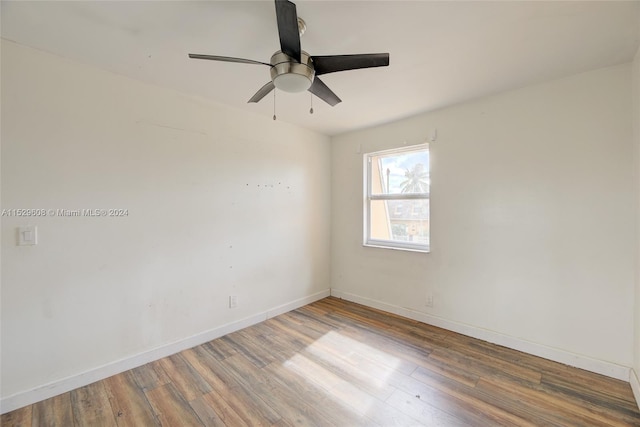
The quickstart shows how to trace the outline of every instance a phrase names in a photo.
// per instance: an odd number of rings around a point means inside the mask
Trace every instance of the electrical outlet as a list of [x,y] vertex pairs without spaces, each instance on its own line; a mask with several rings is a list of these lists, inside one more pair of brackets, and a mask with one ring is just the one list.
[[429,307],[433,307],[434,302],[433,297],[433,295],[429,293],[426,297],[426,306]]
[[229,308],[236,308],[237,306],[238,301],[237,300],[237,296],[233,295],[231,296],[229,296]]

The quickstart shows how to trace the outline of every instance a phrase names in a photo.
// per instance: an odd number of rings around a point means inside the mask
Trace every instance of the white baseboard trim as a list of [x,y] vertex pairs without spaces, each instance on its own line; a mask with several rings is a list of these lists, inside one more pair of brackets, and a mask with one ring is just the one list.
[[612,363],[583,356],[559,349],[531,342],[500,333],[453,321],[414,310],[393,305],[372,299],[345,292],[332,288],[331,295],[336,297],[388,312],[475,338],[527,353],[564,364],[625,381],[629,381],[630,368]]
[[275,307],[259,313],[168,344],[88,370],[84,372],[54,381],[47,384],[0,399],[0,413],[5,413],[49,398],[112,376],[162,358],[199,345],[233,332],[247,327],[329,296],[330,288],[322,291]]
[[638,372],[637,372],[633,369],[630,370],[630,375],[629,380],[636,402],[639,408],[640,408],[640,380],[638,376]]

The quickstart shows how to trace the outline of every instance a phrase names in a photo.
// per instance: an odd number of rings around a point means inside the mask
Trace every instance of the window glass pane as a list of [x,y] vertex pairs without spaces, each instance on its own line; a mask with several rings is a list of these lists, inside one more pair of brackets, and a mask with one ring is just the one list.
[[384,154],[371,156],[371,194],[396,194],[429,193],[429,153],[427,149],[413,151],[394,154]]
[[429,245],[429,199],[420,199],[416,200],[406,199],[404,200],[374,200],[370,201],[370,239],[375,240],[380,240],[402,242],[413,244]]

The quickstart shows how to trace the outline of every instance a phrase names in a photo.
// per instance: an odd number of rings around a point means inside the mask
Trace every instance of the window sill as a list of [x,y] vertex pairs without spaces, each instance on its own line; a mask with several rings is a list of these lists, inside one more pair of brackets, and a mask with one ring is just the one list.
[[363,243],[363,247],[368,247],[382,249],[386,249],[393,250],[410,252],[425,253],[430,253],[430,247],[425,248],[409,247],[405,247],[385,245],[384,243]]

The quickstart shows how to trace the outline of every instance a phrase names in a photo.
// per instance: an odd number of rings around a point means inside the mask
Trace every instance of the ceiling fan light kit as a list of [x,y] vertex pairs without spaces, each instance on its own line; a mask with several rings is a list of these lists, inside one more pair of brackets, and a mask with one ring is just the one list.
[[269,66],[271,78],[248,102],[258,102],[276,88],[286,92],[293,93],[308,91],[315,95],[333,107],[341,102],[340,98],[316,76],[323,74],[365,68],[389,66],[389,53],[317,56],[312,56],[301,49],[300,38],[307,28],[305,22],[297,16],[296,5],[288,0],[275,0],[276,16],[281,49],[273,54],[269,64],[249,59],[199,54],[189,54],[189,58]]
[[301,50],[301,62],[299,63],[292,60],[292,58],[278,50],[271,58],[271,77],[275,87],[286,92],[295,93],[308,90],[311,86],[315,76],[315,71],[309,55],[305,52]]

